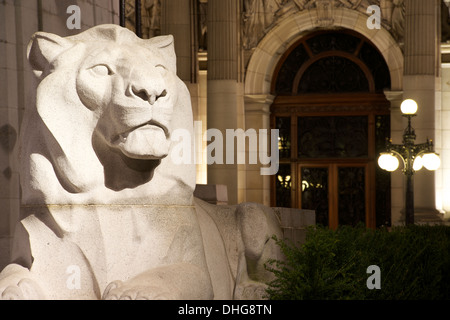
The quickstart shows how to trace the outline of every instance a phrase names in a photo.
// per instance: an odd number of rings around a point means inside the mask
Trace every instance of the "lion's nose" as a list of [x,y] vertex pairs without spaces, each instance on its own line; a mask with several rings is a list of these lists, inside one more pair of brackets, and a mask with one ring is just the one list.
[[131,85],[130,88],[129,93],[135,96],[140,98],[145,101],[149,102],[152,105],[159,99],[166,96],[168,92],[164,89],[159,89],[159,90],[155,88],[153,89],[148,89],[140,87],[136,85]]

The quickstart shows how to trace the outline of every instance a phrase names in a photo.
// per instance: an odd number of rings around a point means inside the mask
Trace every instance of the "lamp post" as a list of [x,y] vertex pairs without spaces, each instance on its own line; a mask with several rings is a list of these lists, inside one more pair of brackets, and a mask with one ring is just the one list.
[[382,152],[377,162],[381,168],[387,171],[394,172],[399,166],[399,157],[403,162],[404,166],[403,171],[406,177],[405,219],[406,225],[414,224],[414,200],[413,177],[414,173],[424,167],[431,171],[437,170],[440,165],[440,158],[434,151],[433,141],[427,139],[427,143],[417,144],[414,143],[416,138],[415,132],[411,124],[411,120],[416,114],[418,107],[416,102],[410,98],[401,103],[401,109],[403,116],[407,118],[408,124],[403,134],[403,144],[392,144],[392,139],[387,139],[386,148],[386,152]]

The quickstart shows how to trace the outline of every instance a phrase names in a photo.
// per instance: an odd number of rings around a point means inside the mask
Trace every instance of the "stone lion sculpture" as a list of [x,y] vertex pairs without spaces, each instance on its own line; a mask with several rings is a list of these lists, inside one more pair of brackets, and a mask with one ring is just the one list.
[[193,133],[193,123],[189,92],[184,84],[176,75],[176,60],[172,36],[161,36],[144,41],[126,29],[115,25],[101,25],[74,36],[63,38],[53,34],[38,32],[32,38],[28,47],[28,57],[37,81],[36,105],[27,110],[21,133],[21,156],[22,218],[16,230],[12,261],[0,274],[0,296],[4,299],[222,299],[261,298],[270,275],[262,265],[269,258],[279,258],[279,251],[271,236],[281,236],[278,220],[271,209],[258,204],[246,203],[236,206],[214,206],[193,197],[195,182],[195,165],[174,164],[168,155],[172,147],[171,132],[179,127]]

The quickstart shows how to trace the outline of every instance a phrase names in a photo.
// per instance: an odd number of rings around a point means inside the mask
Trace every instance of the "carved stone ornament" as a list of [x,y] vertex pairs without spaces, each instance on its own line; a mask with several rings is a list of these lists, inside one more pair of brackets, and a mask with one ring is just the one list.
[[319,26],[324,27],[330,26],[333,24],[334,20],[333,18],[334,0],[318,0],[314,3],[316,4],[317,12],[317,22]]
[[404,0],[283,0],[246,0],[244,3],[244,16],[243,20],[244,26],[244,49],[250,49],[255,48],[259,42],[270,30],[277,22],[292,14],[306,10],[315,10],[313,18],[320,27],[331,27],[334,22],[333,14],[335,8],[344,8],[352,10],[356,10],[368,16],[367,9],[370,5],[376,5],[380,6],[382,18],[382,26],[391,33],[396,40],[401,44],[403,39],[405,14]]
[[281,238],[281,228],[272,209],[256,204],[243,204],[236,206],[214,206],[194,198],[195,164],[175,164],[169,155],[173,147],[171,135],[175,129],[182,129],[193,136],[193,120],[189,93],[185,85],[176,75],[176,59],[172,36],[163,36],[142,40],[132,32],[116,25],[100,25],[74,36],[63,38],[54,34],[39,32],[33,35],[28,48],[28,58],[38,82],[35,105],[28,107],[21,133],[21,155],[22,219],[16,230],[11,263],[0,274],[0,299],[248,299],[261,298],[271,275],[263,267],[268,258],[280,258],[278,247],[270,237],[274,234]]

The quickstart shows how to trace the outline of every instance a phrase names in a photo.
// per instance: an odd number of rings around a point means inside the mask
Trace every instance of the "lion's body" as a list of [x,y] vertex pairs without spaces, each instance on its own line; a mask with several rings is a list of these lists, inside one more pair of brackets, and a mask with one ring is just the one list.
[[195,184],[195,165],[174,164],[168,156],[171,149],[171,131],[181,128],[192,134],[192,115],[189,93],[185,85],[176,75],[172,37],[158,37],[148,40],[139,39],[128,30],[112,25],[94,27],[76,36],[65,38],[38,32],[29,44],[29,60],[39,81],[36,97],[36,106],[27,110],[27,117],[23,127],[21,151],[22,220],[17,229],[13,263],[0,276],[0,293],[5,297],[69,299],[131,298],[226,299],[259,295],[264,284],[252,280],[268,280],[262,266],[266,258],[277,254],[273,241],[269,241],[272,234],[279,234],[279,227],[271,210],[255,204],[230,207],[212,207],[192,197]]

